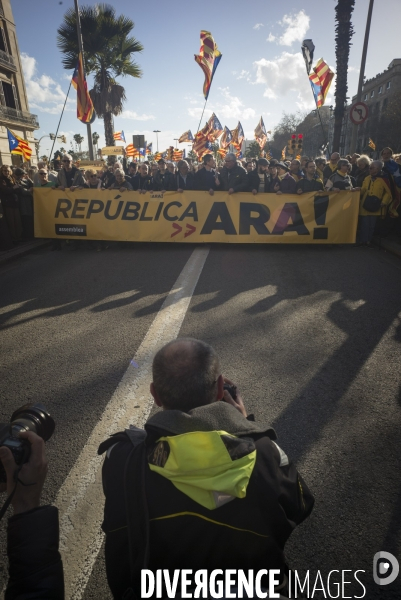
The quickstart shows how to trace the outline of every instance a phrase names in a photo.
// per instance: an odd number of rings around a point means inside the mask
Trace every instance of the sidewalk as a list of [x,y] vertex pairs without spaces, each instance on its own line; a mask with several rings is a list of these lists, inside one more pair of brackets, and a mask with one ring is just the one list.
[[373,239],[374,244],[391,253],[401,258],[401,238],[397,236],[393,235],[389,235],[380,239],[379,236],[375,236]]
[[0,250],[0,265],[12,260],[19,258],[19,257],[34,251],[39,248],[44,247],[50,245],[51,241],[44,239],[36,239],[24,242],[17,246],[11,248],[7,250]]

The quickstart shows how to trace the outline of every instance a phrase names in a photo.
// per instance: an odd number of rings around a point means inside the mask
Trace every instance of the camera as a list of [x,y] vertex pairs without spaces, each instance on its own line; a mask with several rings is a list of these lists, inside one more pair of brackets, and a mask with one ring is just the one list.
[[234,385],[232,385],[225,383],[223,387],[224,390],[227,390],[233,399],[236,400],[237,394],[236,395],[237,387]]
[[[50,439],[55,429],[55,422],[45,407],[39,403],[34,404],[27,404],[19,408],[13,413],[9,424],[0,424],[0,446],[4,446],[10,449],[17,465],[21,465],[28,462],[30,454],[30,444],[27,440],[18,438],[20,432],[27,431],[32,431],[41,437],[46,441]],[[3,466],[0,460],[0,482],[6,482],[6,474]]]

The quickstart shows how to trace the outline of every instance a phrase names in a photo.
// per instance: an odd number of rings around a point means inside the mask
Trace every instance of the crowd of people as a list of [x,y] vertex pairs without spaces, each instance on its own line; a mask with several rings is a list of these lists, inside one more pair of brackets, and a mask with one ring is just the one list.
[[[176,164],[161,158],[157,163],[149,161],[128,163],[126,158],[100,170],[80,168],[74,164],[72,155],[64,154],[51,170],[45,162],[39,162],[37,169],[12,168],[6,165],[1,166],[0,179],[0,198],[4,218],[0,220],[0,245],[17,244],[25,239],[33,238],[33,187],[53,187],[61,190],[92,189],[117,189],[121,192],[134,190],[139,192],[199,190],[208,192],[212,195],[217,191],[223,191],[233,194],[238,192],[288,194],[299,194],[315,192],[361,191],[357,243],[369,245],[379,222],[391,215],[397,218],[401,185],[400,156],[394,156],[391,148],[383,148],[380,160],[371,160],[369,156],[356,154],[343,158],[335,151],[327,162],[323,156],[313,159],[306,156],[289,161],[263,158],[246,160],[238,160],[235,154],[228,153],[218,166],[212,153],[204,155],[200,163],[196,164],[191,160],[181,160]],[[99,243],[97,249],[103,249]]]

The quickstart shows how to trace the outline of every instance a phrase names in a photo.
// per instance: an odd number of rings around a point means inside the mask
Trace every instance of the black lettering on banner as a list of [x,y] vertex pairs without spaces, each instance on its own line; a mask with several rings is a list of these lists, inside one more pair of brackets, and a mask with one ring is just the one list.
[[124,201],[122,200],[119,201],[118,204],[115,214],[113,215],[110,214],[110,209],[112,205],[113,201],[109,200],[106,204],[105,213],[105,218],[109,220],[114,220],[118,218],[121,212],[122,208],[124,204]]
[[[314,206],[315,218],[316,224],[320,226],[326,224],[326,217],[329,204],[329,196],[315,196],[314,201]],[[319,228],[314,228],[313,239],[328,239],[328,227],[317,227]]]
[[[256,203],[240,203],[240,214],[239,235],[249,235],[251,226],[252,226],[259,235],[270,235],[270,232],[265,224],[270,218],[270,211],[268,207],[262,204]],[[258,216],[252,216],[252,213],[258,213]]]
[[[228,235],[238,235],[225,202],[214,202],[208,215],[200,234],[210,234],[216,230],[223,230]],[[218,223],[217,219],[221,219]]]
[[72,202],[68,199],[59,199],[56,207],[55,218],[58,218],[61,213],[65,218],[69,218],[69,216],[67,213],[72,207]]
[[186,218],[193,218],[193,220],[197,222],[198,220],[198,216],[196,202],[191,202],[182,215],[179,219],[179,221],[183,221]]
[[298,204],[294,202],[292,203],[285,203],[279,216],[272,232],[273,235],[282,235],[286,232],[295,232],[299,235],[309,235],[309,232],[304,223]]
[[74,207],[71,216],[71,218],[84,218],[84,214],[76,214],[80,211],[84,211],[85,210],[85,206],[80,206],[80,204],[84,204],[84,205],[88,203],[88,200],[84,199],[78,200],[80,199],[76,199],[74,202]]
[[139,214],[140,204],[137,202],[132,202],[128,201],[125,206],[124,211],[122,216],[122,220],[136,220],[139,218]]
[[154,221],[158,221],[164,204],[164,202],[160,202],[155,216]]
[[149,202],[145,202],[143,206],[139,221],[152,221],[152,217],[150,216],[146,216],[146,211],[149,204]]
[[86,219],[89,219],[92,214],[101,213],[104,209],[104,204],[102,201],[98,200],[91,200],[88,209],[86,216]]
[[175,201],[172,202],[171,202],[165,206],[163,213],[164,218],[168,221],[174,221],[178,220],[178,216],[171,216],[168,214],[169,208],[173,206],[177,206],[179,208],[183,205],[179,202]]

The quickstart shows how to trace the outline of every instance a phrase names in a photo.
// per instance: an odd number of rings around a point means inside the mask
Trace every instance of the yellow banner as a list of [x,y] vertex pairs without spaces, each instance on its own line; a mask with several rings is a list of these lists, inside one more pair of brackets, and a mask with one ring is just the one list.
[[182,193],[170,192],[139,193],[130,191],[85,189],[72,192],[49,188],[34,188],[34,212],[35,236],[41,238],[106,240],[115,241],[222,243],[283,243],[302,244],[309,243],[330,244],[355,242],[359,205],[359,192],[308,193],[301,195],[288,195],[239,193],[231,195],[225,192],[217,192],[211,197],[208,192],[190,191]]
[[101,150],[101,154],[106,156],[113,155],[123,155],[124,153],[124,146],[110,146],[108,147],[103,147]]

